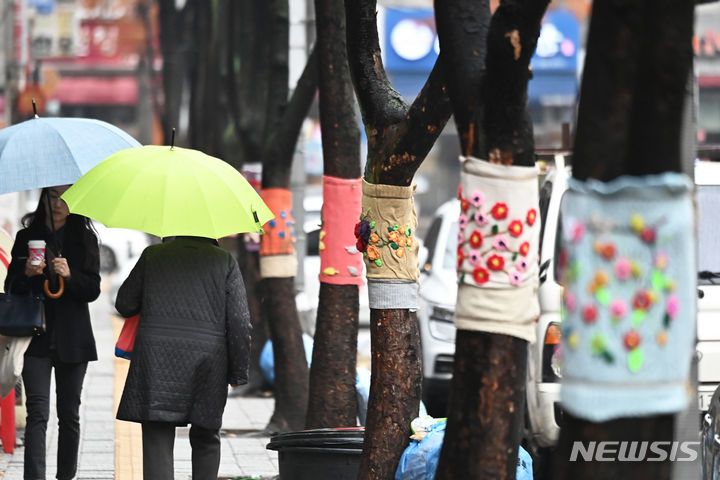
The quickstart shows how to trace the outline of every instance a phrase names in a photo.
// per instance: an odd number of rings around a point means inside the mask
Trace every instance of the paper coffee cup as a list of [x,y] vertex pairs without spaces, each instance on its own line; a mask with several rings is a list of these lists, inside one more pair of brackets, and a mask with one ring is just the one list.
[[43,260],[45,256],[45,246],[46,244],[44,240],[32,240],[28,241],[29,255],[32,265],[39,265]]

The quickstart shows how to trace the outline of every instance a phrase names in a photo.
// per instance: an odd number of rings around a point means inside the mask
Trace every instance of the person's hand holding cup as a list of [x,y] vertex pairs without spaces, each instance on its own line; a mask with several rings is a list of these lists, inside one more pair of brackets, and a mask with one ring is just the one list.
[[26,276],[30,277],[34,276],[41,275],[46,265],[45,260],[45,240],[30,240],[28,243],[28,257],[25,270]]

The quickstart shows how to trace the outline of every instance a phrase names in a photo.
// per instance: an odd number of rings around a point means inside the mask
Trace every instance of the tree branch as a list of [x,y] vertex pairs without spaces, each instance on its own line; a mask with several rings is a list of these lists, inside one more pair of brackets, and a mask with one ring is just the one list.
[[369,145],[377,142],[378,132],[389,126],[397,123],[404,118],[408,108],[401,95],[393,89],[388,79],[382,63],[377,28],[376,0],[345,0],[347,31],[348,58],[355,90],[366,129]]
[[487,39],[491,15],[489,0],[473,1],[467,0],[459,1],[435,0],[436,23],[442,54],[440,58],[446,72],[454,72],[445,79],[453,107],[453,113],[459,136],[462,151],[468,156],[475,150],[486,152],[485,135],[482,129],[483,108],[482,87],[485,74],[485,59],[487,52]]

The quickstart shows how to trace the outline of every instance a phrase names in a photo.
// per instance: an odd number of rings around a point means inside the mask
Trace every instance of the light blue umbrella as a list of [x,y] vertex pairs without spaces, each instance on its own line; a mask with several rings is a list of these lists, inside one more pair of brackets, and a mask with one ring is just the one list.
[[84,174],[111,154],[122,149],[142,146],[134,138],[114,125],[96,119],[50,117],[42,119],[37,117],[0,130],[0,194],[59,185],[72,184]]

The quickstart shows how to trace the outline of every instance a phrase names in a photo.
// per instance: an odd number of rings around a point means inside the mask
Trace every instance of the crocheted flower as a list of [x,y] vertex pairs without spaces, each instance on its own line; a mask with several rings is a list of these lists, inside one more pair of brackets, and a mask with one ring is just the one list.
[[471,235],[469,239],[469,243],[471,247],[476,248],[478,248],[482,246],[483,242],[483,237],[482,233],[478,230],[474,230]]
[[459,230],[458,233],[458,245],[462,245],[463,244],[465,240],[464,236],[464,232],[461,230]]
[[370,243],[378,243],[380,242],[380,238],[377,233],[372,233],[369,238]]
[[404,248],[402,247],[400,247],[395,250],[395,254],[398,258],[402,258],[404,256],[405,252]]
[[650,307],[651,301],[651,296],[647,291],[643,290],[636,293],[633,299],[633,308],[641,310],[646,310]]
[[392,231],[388,233],[388,240],[393,243],[397,243],[399,241],[400,235],[398,231]]
[[519,253],[524,256],[528,256],[526,255],[528,254],[530,249],[530,245],[529,242],[524,242],[520,245],[519,249]]
[[494,238],[493,243],[493,248],[498,251],[507,251],[509,247],[508,246],[508,238],[504,235],[498,235]]
[[523,225],[521,221],[517,220],[512,220],[514,221],[511,221],[508,227],[509,234],[514,237],[518,237],[522,234],[523,230]]
[[457,268],[460,269],[464,260],[465,260],[465,255],[463,250],[462,247],[458,247],[457,252]]
[[641,338],[638,332],[634,330],[627,332],[623,337],[623,343],[626,349],[631,350],[638,347],[641,341]]
[[380,257],[380,253],[379,249],[375,246],[371,245],[367,247],[367,256],[371,261],[375,261],[376,260]]
[[667,267],[668,261],[668,257],[666,253],[662,252],[657,252],[654,258],[654,266],[659,269],[663,270]]
[[597,308],[594,304],[585,305],[582,309],[582,316],[584,321],[589,324],[596,322],[598,311],[597,313]]
[[356,247],[359,252],[365,252],[367,248],[367,243],[364,239],[360,238],[358,238],[356,242]]
[[477,267],[482,265],[483,260],[481,252],[478,250],[470,250],[468,257],[469,260],[472,265]]
[[573,225],[571,230],[570,235],[571,242],[576,243],[580,241],[583,237],[585,233],[585,226],[581,221],[576,221]]
[[533,226],[537,218],[537,212],[534,208],[532,209],[531,209],[527,212],[526,221],[529,226]]
[[599,242],[595,242],[594,247],[593,245],[595,251],[606,260],[611,260],[615,257],[616,253],[616,246],[612,243],[606,243],[604,244]]
[[505,263],[505,259],[501,256],[496,254],[492,254],[488,259],[486,263],[487,267],[491,270],[495,271],[499,271],[503,270]]
[[497,220],[502,220],[506,218],[509,210],[507,204],[501,202],[497,202],[492,208],[491,213],[493,217]]
[[654,229],[650,227],[646,227],[648,228],[643,229],[642,233],[640,234],[641,238],[645,243],[652,244],[655,242],[656,237],[656,233]]
[[467,225],[468,223],[468,219],[467,215],[461,213],[458,219],[458,225],[460,229],[464,229]]
[[634,213],[630,218],[630,225],[633,230],[638,233],[642,232],[642,231],[645,227],[644,221],[641,215],[637,213]]
[[461,208],[462,212],[467,212],[470,206],[470,204],[468,200],[464,198],[461,198]]
[[624,258],[619,258],[615,264],[615,274],[618,280],[623,281],[627,280],[632,274],[632,270],[631,263],[628,259]]
[[489,219],[487,215],[481,211],[478,210],[475,214],[474,216],[474,220],[477,225],[481,227],[484,227],[489,221]]
[[483,284],[488,281],[490,276],[489,271],[482,267],[478,267],[473,270],[473,278],[475,282],[479,284]]
[[520,272],[524,272],[528,270],[529,264],[527,260],[528,259],[520,258],[515,263],[515,269]]
[[517,286],[521,284],[522,280],[521,273],[516,270],[512,270],[509,274],[509,281],[511,285]]
[[617,299],[613,300],[610,306],[610,312],[613,319],[618,320],[624,318],[628,311],[628,307],[626,303],[623,299]]
[[577,301],[574,293],[566,289],[563,294],[563,303],[568,312],[574,312],[577,305]]
[[472,205],[476,207],[480,207],[484,201],[485,198],[483,193],[480,191],[475,190],[477,191],[473,191],[470,195],[470,199],[469,200]]
[[674,318],[677,316],[679,309],[679,301],[677,295],[673,294],[668,297],[666,305],[667,314],[670,318]]
[[371,226],[369,221],[365,220],[362,220],[356,224],[354,231],[355,237],[362,238],[366,243],[371,233]]

